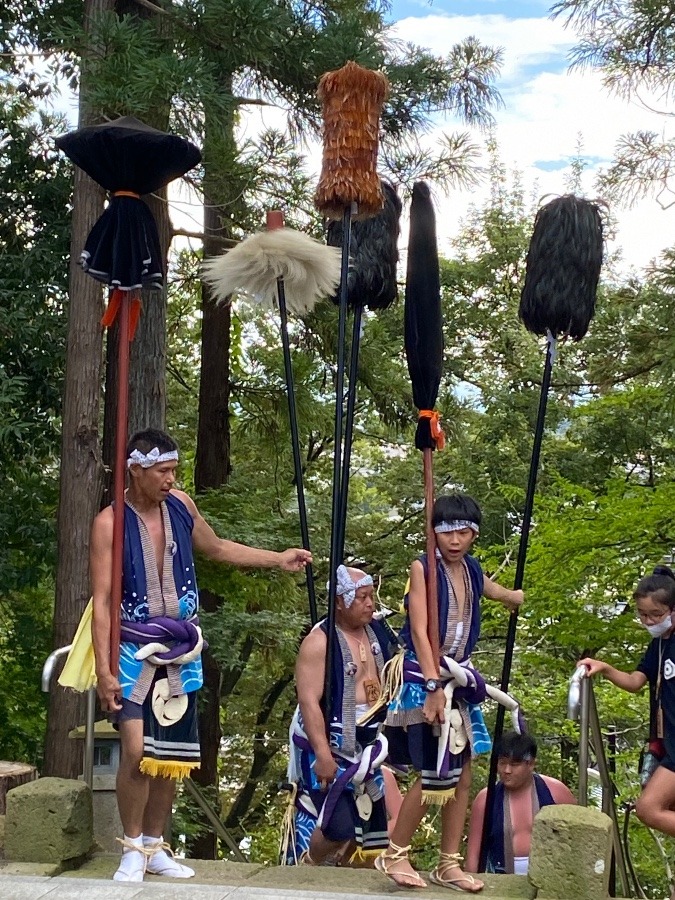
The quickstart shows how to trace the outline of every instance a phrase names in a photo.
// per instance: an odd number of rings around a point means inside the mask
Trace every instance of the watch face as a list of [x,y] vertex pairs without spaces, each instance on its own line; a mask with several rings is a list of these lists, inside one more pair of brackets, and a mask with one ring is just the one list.
[[426,692],[433,692],[437,690],[438,684],[436,680],[431,679],[426,682],[425,687]]

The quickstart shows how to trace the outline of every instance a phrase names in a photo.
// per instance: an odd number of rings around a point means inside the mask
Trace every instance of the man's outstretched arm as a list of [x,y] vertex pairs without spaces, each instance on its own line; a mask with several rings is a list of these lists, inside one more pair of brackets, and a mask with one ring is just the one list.
[[310,552],[303,549],[293,548],[280,552],[266,550],[219,538],[211,527],[202,516],[193,500],[185,493],[181,491],[172,492],[183,502],[190,512],[194,521],[192,537],[195,549],[206,557],[215,561],[241,567],[261,567],[270,568],[275,567],[292,572],[302,570],[312,559]]

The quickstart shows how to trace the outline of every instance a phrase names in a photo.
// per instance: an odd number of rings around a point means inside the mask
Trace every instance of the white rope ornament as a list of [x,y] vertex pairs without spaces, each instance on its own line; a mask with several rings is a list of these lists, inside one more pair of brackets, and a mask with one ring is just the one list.
[[146,454],[137,449],[133,450],[127,460],[127,469],[134,465],[139,465],[144,469],[149,468],[161,462],[178,460],[178,451],[176,450],[161,453],[158,447],[155,447]]

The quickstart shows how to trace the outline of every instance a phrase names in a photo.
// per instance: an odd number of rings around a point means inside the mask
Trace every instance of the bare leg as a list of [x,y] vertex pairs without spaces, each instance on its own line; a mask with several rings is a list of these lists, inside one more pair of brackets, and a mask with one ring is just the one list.
[[140,836],[143,832],[144,816],[149,794],[150,778],[140,772],[139,767],[143,753],[143,720],[128,720],[119,723],[121,758],[116,780],[117,799],[120,816],[125,835],[134,838]]
[[143,750],[143,724],[141,720],[128,720],[120,723],[121,759],[116,781],[118,806],[124,831],[124,849],[118,870],[113,877],[114,881],[129,882],[142,882],[145,870],[146,858],[143,852],[143,819],[148,797],[149,785],[149,778],[139,772],[139,767]]
[[162,836],[168,818],[171,812],[176,786],[176,780],[168,778],[157,777],[149,779],[149,794],[143,818],[143,834],[151,836]]
[[166,852],[163,840],[163,830],[172,808],[173,800],[175,795],[176,783],[174,779],[159,777],[150,777],[149,794],[143,821],[144,844],[146,851],[154,851],[148,858],[146,871],[151,874],[177,878],[189,878],[194,876],[194,870],[179,862]]
[[441,860],[435,872],[441,880],[451,880],[461,890],[469,892],[476,892],[483,889],[484,883],[472,876],[466,875],[459,864],[459,850],[464,831],[471,783],[471,764],[468,760],[462,770],[461,776],[456,788],[454,799],[446,803],[442,808]]
[[675,773],[660,765],[651,777],[636,803],[636,814],[643,823],[670,836],[675,836]]
[[309,864],[319,866],[330,856],[337,853],[345,845],[345,841],[332,841],[327,839],[318,827],[313,830],[309,848]]
[[427,805],[422,802],[422,791],[421,778],[413,786],[406,794],[401,805],[394,828],[390,835],[390,844],[388,849],[376,859],[375,865],[378,870],[386,874],[399,885],[405,887],[426,887],[426,883],[421,879],[405,856],[394,861],[388,861],[398,848],[407,848],[414,834],[427,810]]

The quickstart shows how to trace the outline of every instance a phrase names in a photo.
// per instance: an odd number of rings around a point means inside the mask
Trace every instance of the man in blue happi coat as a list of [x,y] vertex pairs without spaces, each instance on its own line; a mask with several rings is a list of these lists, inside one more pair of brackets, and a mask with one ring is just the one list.
[[218,538],[187,494],[175,489],[178,450],[175,442],[162,431],[148,430],[134,434],[127,448],[128,489],[125,493],[123,574],[119,678],[112,674],[110,666],[113,506],[106,507],[93,521],[90,550],[93,611],[92,636],[96,661],[97,691],[103,710],[113,715],[120,731],[121,760],[117,778],[117,799],[124,832],[122,860],[113,880],[140,883],[145,872],[183,878],[194,876],[193,870],[171,858],[161,833],[172,807],[176,778],[183,777],[199,764],[196,693],[203,683],[201,656],[203,642],[198,617],[199,598],[193,555],[193,549],[217,562],[244,567],[278,567],[287,571],[299,571],[312,559],[308,551],[296,549],[275,552],[255,548]]

